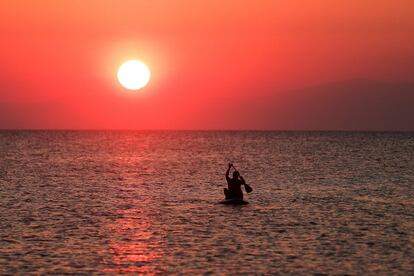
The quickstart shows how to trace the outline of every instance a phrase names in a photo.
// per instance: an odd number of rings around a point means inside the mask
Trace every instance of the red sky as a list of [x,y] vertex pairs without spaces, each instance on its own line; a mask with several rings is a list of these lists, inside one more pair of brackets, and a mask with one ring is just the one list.
[[[0,128],[163,129],[375,129],[414,130],[414,40],[414,0],[380,1],[340,0],[278,1],[271,0],[239,1],[216,0],[202,1],[186,0],[116,1],[88,0],[52,1],[3,0],[0,9]],[[119,85],[116,78],[117,67],[124,61],[131,58],[137,58],[147,63],[152,72],[152,79],[147,87],[137,92],[129,92]]]

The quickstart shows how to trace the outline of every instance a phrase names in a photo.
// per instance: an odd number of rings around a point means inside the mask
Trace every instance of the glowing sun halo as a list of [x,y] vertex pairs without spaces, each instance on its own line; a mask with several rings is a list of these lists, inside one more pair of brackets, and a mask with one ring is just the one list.
[[141,61],[135,60],[128,60],[119,67],[117,75],[119,81],[121,85],[127,89],[132,90],[137,90],[142,88],[146,86],[150,79],[150,71],[147,65]]

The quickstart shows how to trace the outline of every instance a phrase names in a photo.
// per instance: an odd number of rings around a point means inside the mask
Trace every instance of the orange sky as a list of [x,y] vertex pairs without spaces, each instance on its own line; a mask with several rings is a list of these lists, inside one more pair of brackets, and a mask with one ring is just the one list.
[[[109,1],[95,0],[45,1],[1,1],[0,17],[0,128],[30,128],[223,129],[414,129],[414,125],[404,118],[414,114],[400,113],[401,107],[407,100],[413,104],[414,62],[414,2],[409,0],[383,1],[314,1],[255,1],[195,0]],[[347,101],[335,101],[338,86],[353,87],[355,80],[371,80],[368,92],[375,96],[376,87],[386,82],[390,89],[374,111],[368,105],[362,106],[360,116],[346,118],[346,110],[351,114],[356,107],[349,103],[359,100],[350,92]],[[141,91],[131,93],[122,88],[116,80],[116,68],[128,58],[138,58],[147,63],[152,71],[152,79],[149,85]],[[320,91],[320,86],[336,84],[329,93],[330,101]],[[340,115],[331,112],[333,101],[345,113]],[[321,118],[337,116],[345,117],[342,121],[325,121]],[[392,117],[397,118],[395,123],[377,123]],[[404,86],[404,92],[394,93],[396,87]],[[369,121],[371,112],[380,112]],[[310,107],[324,104],[320,110]],[[300,105],[300,99],[311,99]],[[395,103],[392,108],[387,105],[391,100]]]

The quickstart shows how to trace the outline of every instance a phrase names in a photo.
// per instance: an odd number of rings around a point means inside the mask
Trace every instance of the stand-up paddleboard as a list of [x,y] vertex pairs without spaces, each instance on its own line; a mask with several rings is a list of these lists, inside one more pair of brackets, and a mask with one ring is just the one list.
[[233,198],[235,199],[225,199],[219,202],[219,204],[236,205],[245,205],[249,204],[249,202],[241,199]]

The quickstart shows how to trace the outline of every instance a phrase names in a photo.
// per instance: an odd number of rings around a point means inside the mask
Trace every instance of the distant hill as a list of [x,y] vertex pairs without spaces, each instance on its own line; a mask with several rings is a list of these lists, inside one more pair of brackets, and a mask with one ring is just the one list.
[[340,82],[326,84],[280,93],[273,93],[266,97],[258,98],[237,111],[240,119],[250,121],[252,126],[257,125],[264,129],[313,130],[393,130],[414,131],[414,83],[394,83],[366,80],[349,80]]

